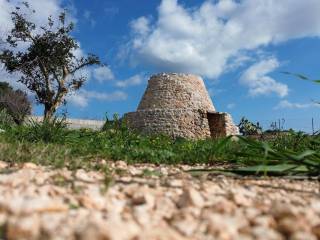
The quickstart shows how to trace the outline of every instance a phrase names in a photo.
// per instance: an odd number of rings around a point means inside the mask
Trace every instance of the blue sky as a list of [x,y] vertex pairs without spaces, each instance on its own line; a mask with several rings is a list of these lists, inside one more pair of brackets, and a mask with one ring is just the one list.
[[[135,110],[146,87],[147,81],[151,74],[165,71],[194,73],[202,76],[218,111],[230,112],[237,123],[242,116],[261,122],[266,129],[271,122],[280,119],[285,119],[284,126],[311,132],[311,119],[314,118],[316,128],[320,130],[320,107],[311,100],[320,100],[320,85],[296,79],[281,73],[283,71],[302,73],[314,79],[320,79],[319,57],[320,53],[320,0],[244,0],[240,1],[226,0],[217,1],[209,0],[141,0],[137,1],[127,0],[94,0],[88,1],[30,0],[39,15],[36,21],[42,22],[49,14],[54,16],[65,7],[69,8],[71,17],[76,23],[76,28],[73,34],[82,47],[79,54],[96,53],[109,67],[101,69],[90,69],[84,73],[90,78],[82,90],[76,95],[68,97],[69,103],[66,107],[70,117],[102,119],[107,111],[111,115],[116,112],[120,114]],[[17,1],[8,2],[0,0],[0,24],[6,23],[10,20],[4,11]],[[14,82],[13,77],[2,73],[4,80]],[[41,114],[41,108],[36,106],[34,114]]]

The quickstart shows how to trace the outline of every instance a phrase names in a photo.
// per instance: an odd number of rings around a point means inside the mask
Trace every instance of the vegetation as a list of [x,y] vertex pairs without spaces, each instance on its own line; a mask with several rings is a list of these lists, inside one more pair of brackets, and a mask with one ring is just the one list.
[[[298,174],[316,176],[320,175],[320,136],[310,136],[303,133],[290,132],[265,142],[253,140],[245,137],[239,137],[237,142],[230,138],[215,140],[210,139],[196,141],[181,139],[174,140],[165,136],[144,136],[128,130],[125,125],[125,121],[121,121],[117,118],[112,121],[107,121],[103,129],[99,131],[95,131],[87,129],[73,130],[66,128],[63,120],[56,119],[42,123],[34,122],[28,126],[18,126],[4,127],[6,131],[0,134],[0,160],[15,163],[32,161],[38,164],[52,165],[56,167],[65,166],[72,169],[80,168],[102,169],[99,159],[122,160],[132,163],[177,164],[206,164],[214,166],[218,163],[226,163],[231,164],[232,168],[224,170],[238,174],[264,174],[275,175]],[[216,171],[214,168],[206,171]]]
[[4,127],[10,126],[15,124],[15,123],[13,119],[8,113],[6,109],[1,109],[0,112],[0,126],[6,126]]
[[[4,65],[6,70],[10,73],[20,73],[20,77],[19,82],[23,83],[29,90],[35,94],[37,103],[44,105],[44,117],[48,119],[52,118],[58,107],[65,103],[67,94],[79,90],[87,78],[78,74],[80,70],[91,65],[100,64],[99,58],[97,56],[90,54],[86,57],[80,57],[76,56],[76,51],[79,47],[78,43],[70,34],[73,29],[73,23],[67,23],[66,18],[66,12],[60,14],[59,19],[55,20],[50,16],[46,25],[42,26],[36,26],[34,22],[29,21],[26,15],[22,13],[19,6],[11,13],[13,25],[14,26],[6,40],[6,44],[0,53],[0,60]],[[22,43],[28,48],[26,50],[17,50],[17,46]],[[29,4],[25,2],[23,4],[25,8],[29,9]],[[30,12],[35,15],[35,10]]]
[[240,133],[245,136],[252,135],[257,135],[262,133],[262,128],[258,122],[255,124],[250,121],[244,117],[242,117],[238,126],[239,128]]
[[21,124],[23,123],[26,116],[31,114],[31,110],[32,108],[31,103],[26,95],[27,94],[20,90],[13,90],[13,89],[9,84],[4,82],[0,82],[0,111],[2,112],[2,116],[7,115],[17,124]]

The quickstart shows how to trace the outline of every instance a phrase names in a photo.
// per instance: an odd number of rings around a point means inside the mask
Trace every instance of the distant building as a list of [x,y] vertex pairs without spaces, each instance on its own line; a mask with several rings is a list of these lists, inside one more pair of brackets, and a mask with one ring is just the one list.
[[221,113],[216,111],[210,98],[202,78],[191,74],[162,73],[152,76],[149,81],[147,88],[136,112],[130,112],[125,115],[129,128],[135,129],[143,133],[152,134],[164,133],[173,137],[181,137],[195,139],[214,138],[240,134],[239,130],[233,123],[231,116],[227,113]]

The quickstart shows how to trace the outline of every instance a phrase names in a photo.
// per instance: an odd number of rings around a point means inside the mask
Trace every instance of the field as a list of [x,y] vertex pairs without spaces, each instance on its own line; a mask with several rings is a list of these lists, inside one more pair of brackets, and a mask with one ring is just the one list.
[[172,139],[165,136],[145,136],[128,130],[126,126],[118,120],[106,121],[103,129],[96,131],[87,129],[69,130],[63,120],[56,119],[52,122],[39,123],[33,122],[25,126],[2,127],[6,130],[0,135],[0,160],[12,163],[31,162],[42,165],[50,165],[54,167],[66,167],[70,169],[82,168],[100,170],[99,159],[115,160],[123,160],[129,164],[136,163],[171,164],[185,164],[190,165],[203,164],[213,168],[218,165],[224,164],[230,166],[224,171],[245,175],[293,175],[316,176],[320,175],[320,136],[313,136],[298,132],[291,131],[284,134],[276,131],[269,140],[263,141],[240,136],[213,140],[214,139],[200,140]]

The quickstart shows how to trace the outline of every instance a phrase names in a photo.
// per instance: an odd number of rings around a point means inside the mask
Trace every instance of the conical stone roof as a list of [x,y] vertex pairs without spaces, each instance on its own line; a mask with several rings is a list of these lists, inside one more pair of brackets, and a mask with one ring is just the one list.
[[174,73],[170,74],[165,73],[161,73],[153,76],[149,80],[147,88],[141,101],[138,107],[138,111],[140,110],[163,109],[201,109],[201,110],[214,112],[215,109],[207,91],[204,83],[201,77],[195,75],[187,74],[178,74]]

